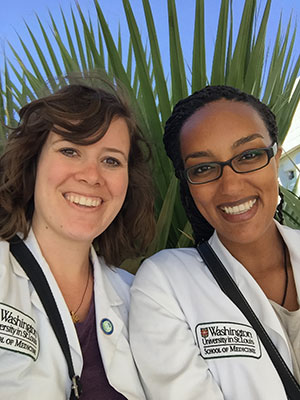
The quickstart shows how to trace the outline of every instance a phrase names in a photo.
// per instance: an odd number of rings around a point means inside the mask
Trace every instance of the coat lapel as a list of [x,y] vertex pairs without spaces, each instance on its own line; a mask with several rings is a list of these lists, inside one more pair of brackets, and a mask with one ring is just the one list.
[[281,225],[277,224],[279,230],[288,248],[291,262],[293,270],[294,277],[298,298],[298,302],[300,305],[300,254],[299,250],[300,240],[300,231],[295,229],[291,229]]
[[[117,293],[111,279],[120,280],[121,285],[121,280],[117,272],[107,271],[107,265],[100,265],[98,258],[94,255],[93,259],[95,279],[95,301],[96,323],[97,335],[103,363],[109,383],[118,391],[122,393],[126,398],[134,400],[140,400],[145,399],[131,352],[128,340],[128,331],[127,327],[128,317],[128,304],[126,304],[126,299],[122,299]],[[117,274],[114,278],[112,274]]]
[[[218,238],[215,232],[213,236],[210,240],[211,245],[225,266],[255,313],[259,320],[263,323],[264,327],[290,368],[292,368],[290,352],[286,337],[280,322],[271,304],[258,284],[248,271],[244,268],[242,264],[237,261],[222,244]],[[286,244],[289,248],[289,243]]]
[[94,253],[92,256],[94,265],[95,291],[95,303],[96,323],[97,335],[101,350],[101,354],[106,371],[110,370],[115,355],[119,340],[127,340],[127,329],[120,315],[120,309],[124,308],[125,306],[122,299],[117,294],[107,276],[105,276],[103,269],[108,267],[106,266],[101,266],[97,257]]

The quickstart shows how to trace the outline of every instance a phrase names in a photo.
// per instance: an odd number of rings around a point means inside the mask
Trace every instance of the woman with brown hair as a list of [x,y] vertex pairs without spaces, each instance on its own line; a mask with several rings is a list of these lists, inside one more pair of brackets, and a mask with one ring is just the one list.
[[[10,133],[4,153],[0,160],[0,303],[0,367],[0,396],[7,399],[20,398],[33,400],[39,398],[56,400],[70,398],[95,399],[145,399],[131,354],[127,338],[130,274],[116,268],[126,258],[141,255],[152,238],[154,230],[152,186],[148,166],[149,150],[120,89],[112,85],[103,89],[90,87],[83,84],[71,84],[50,95],[31,102],[20,110],[20,125]],[[57,305],[55,311],[47,309],[44,302],[49,296],[47,285]],[[61,319],[61,334],[51,323],[58,313]],[[12,250],[25,242],[24,258]],[[45,276],[37,279],[32,270],[37,261],[37,272]],[[46,284],[42,289],[38,286],[45,277]],[[65,351],[61,343],[65,338],[67,344]],[[69,351],[71,360],[67,361]]]

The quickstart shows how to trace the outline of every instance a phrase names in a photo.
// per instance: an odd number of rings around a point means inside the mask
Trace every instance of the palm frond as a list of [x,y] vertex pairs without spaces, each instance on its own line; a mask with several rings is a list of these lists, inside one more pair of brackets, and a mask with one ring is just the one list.
[[[71,18],[67,19],[61,8],[62,29],[49,11],[50,35],[37,15],[38,27],[42,35],[42,42],[27,23],[27,33],[35,51],[29,50],[29,44],[22,37],[18,37],[25,56],[20,55],[10,43],[13,59],[5,59],[4,72],[0,77],[0,119],[12,126],[17,123],[17,111],[19,107],[32,100],[45,90],[54,90],[72,80],[72,73],[79,72],[85,77],[88,70],[100,71],[121,82],[128,92],[132,106],[136,112],[143,133],[153,147],[154,166],[153,173],[157,194],[155,208],[157,215],[157,235],[148,250],[147,256],[164,247],[190,245],[192,231],[181,205],[178,187],[171,165],[165,154],[162,143],[163,128],[174,104],[180,99],[208,84],[226,84],[234,86],[253,94],[269,105],[277,117],[280,144],[284,140],[300,98],[300,82],[295,85],[300,68],[300,56],[295,57],[296,28],[291,17],[285,29],[280,19],[273,46],[266,46],[266,37],[269,27],[269,19],[272,0],[266,0],[260,21],[256,21],[257,9],[257,0],[245,1],[237,36],[232,35],[237,23],[234,18],[232,0],[221,0],[212,63],[208,65],[205,31],[205,0],[195,0],[195,9],[192,66],[187,65],[182,48],[182,39],[179,32],[176,4],[175,0],[165,0],[168,7],[169,48],[170,82],[166,78],[162,61],[160,46],[150,0],[142,1],[148,36],[147,44],[143,42],[138,24],[130,0],[122,0],[129,32],[128,52],[119,26],[118,37],[114,39],[98,0],[94,0],[94,10],[85,18],[78,1],[74,11],[71,6]],[[287,225],[300,228],[300,200],[290,192],[283,189],[286,196],[286,204],[283,211]],[[5,139],[7,133],[4,127],[0,125],[0,136]],[[137,264],[133,261],[128,268],[137,268]],[[187,82],[187,71],[191,74],[191,82]],[[92,23],[92,12],[97,24]]]

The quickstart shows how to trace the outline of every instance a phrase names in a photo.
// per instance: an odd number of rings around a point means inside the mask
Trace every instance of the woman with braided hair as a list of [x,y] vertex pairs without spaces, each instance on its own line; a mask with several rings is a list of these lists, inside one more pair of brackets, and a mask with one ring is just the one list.
[[[282,199],[278,207],[278,167],[281,150],[278,145],[276,120],[269,108],[254,97],[229,86],[209,86],[178,102],[166,124],[164,138],[166,151],[171,160],[180,183],[181,200],[193,229],[196,248],[164,250],[146,260],[139,270],[133,284],[130,317],[130,339],[132,349],[148,399],[162,400],[222,400],[282,400],[288,398],[283,382],[271,359],[268,344],[273,342],[283,360],[284,370],[292,381],[300,398],[297,382],[300,378],[300,315],[298,295],[300,291],[300,232],[282,225]],[[242,294],[248,303],[251,315],[255,315],[267,333],[267,345],[256,327],[240,309],[238,302],[232,302],[224,291],[222,278],[217,281],[216,264],[199,255],[204,247],[220,260],[236,291]],[[276,209],[281,223],[274,220]]]

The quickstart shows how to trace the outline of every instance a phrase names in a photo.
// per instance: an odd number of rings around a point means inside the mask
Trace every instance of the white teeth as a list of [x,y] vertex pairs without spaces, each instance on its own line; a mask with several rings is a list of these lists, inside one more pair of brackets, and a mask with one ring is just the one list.
[[246,212],[250,210],[256,202],[256,199],[254,199],[244,203],[237,206],[231,207],[226,206],[223,208],[222,209],[226,214],[235,215],[241,214]]
[[81,205],[88,207],[96,207],[100,205],[102,200],[93,198],[83,196],[75,195],[68,195],[68,194],[65,196],[67,200],[73,203]]

